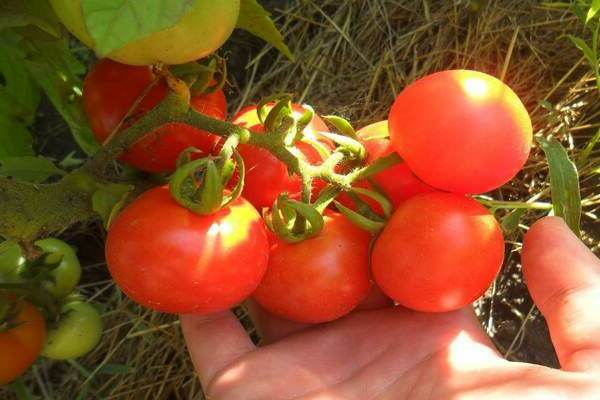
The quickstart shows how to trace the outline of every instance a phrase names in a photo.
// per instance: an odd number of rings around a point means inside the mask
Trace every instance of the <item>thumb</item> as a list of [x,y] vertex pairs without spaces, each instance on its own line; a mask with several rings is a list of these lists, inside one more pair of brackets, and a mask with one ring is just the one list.
[[530,292],[537,306],[546,319],[557,354],[563,369],[577,371],[600,371],[600,318],[598,318],[600,307],[600,261],[570,230],[561,218],[547,217],[535,223],[524,238],[522,257],[523,271]]

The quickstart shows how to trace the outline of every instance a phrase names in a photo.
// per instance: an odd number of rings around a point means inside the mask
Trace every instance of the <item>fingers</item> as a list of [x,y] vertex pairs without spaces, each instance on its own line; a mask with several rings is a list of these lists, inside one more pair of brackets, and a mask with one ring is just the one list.
[[256,348],[249,338],[242,326],[232,312],[227,311],[203,316],[191,315],[180,315],[182,329],[190,355],[202,385],[206,388],[214,377],[224,368],[245,354]]
[[295,322],[283,319],[272,314],[262,308],[254,301],[250,299],[245,302],[249,314],[262,340],[262,344],[270,344],[290,335],[305,329],[312,325]]
[[367,295],[363,301],[357,306],[356,311],[363,311],[381,309],[381,308],[390,307],[394,305],[393,301],[386,295],[382,292],[380,288],[373,282],[369,291]]
[[600,262],[588,248],[574,235],[560,218],[548,217],[535,223],[525,237],[522,255],[523,272],[531,294],[535,302],[547,321],[558,357],[564,369],[579,371],[600,370]]

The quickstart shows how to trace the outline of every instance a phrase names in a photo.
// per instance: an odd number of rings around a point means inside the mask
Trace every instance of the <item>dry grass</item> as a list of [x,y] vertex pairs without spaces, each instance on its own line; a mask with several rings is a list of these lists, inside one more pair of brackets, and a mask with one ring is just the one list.
[[[319,113],[344,115],[358,127],[384,118],[395,95],[409,82],[432,71],[450,68],[469,68],[481,70],[502,78],[517,92],[531,112],[536,132],[556,136],[568,147],[572,158],[577,159],[579,150],[600,125],[598,95],[579,53],[563,35],[567,33],[581,34],[581,25],[570,12],[546,9],[522,0],[491,1],[478,12],[469,11],[464,1],[396,0],[300,1],[275,14],[297,59],[292,65],[269,49],[255,52],[236,81],[232,82],[234,106],[244,104],[274,92],[293,92],[301,100],[314,106]],[[177,320],[173,317],[144,310],[125,299],[106,277],[102,263],[86,266],[85,275],[103,280],[86,282],[82,290],[104,306],[105,331],[101,345],[91,354],[73,363],[39,362],[25,378],[26,385],[45,399],[203,399],[202,393],[185,350]],[[485,327],[507,357],[552,365],[556,362],[542,320],[534,309],[521,280],[518,253],[522,233],[537,214],[531,212],[523,219],[521,229],[509,238],[510,248],[504,270],[490,292],[476,307]],[[511,184],[493,194],[494,198],[549,201],[546,164],[542,153],[537,148],[523,173]],[[594,152],[582,170],[582,196],[586,202],[584,224],[590,244],[596,246],[596,179],[592,169],[598,167],[598,153]],[[539,105],[542,99],[553,105],[550,111]],[[0,398],[12,399],[12,395],[0,389]]]

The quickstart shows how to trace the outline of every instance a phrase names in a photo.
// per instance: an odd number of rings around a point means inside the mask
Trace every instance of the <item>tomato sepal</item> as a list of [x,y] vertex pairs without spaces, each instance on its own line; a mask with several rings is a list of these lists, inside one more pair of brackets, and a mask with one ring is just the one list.
[[376,221],[368,218],[358,213],[343,205],[339,201],[334,201],[336,208],[351,222],[360,228],[372,234],[376,234],[380,232],[385,226],[385,222],[381,221]]

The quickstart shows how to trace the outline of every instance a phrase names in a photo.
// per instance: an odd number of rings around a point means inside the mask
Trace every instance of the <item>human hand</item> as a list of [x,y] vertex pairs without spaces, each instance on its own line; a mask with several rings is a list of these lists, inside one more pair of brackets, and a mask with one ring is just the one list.
[[524,273],[532,297],[547,321],[562,368],[558,370],[536,365],[506,361],[494,348],[470,309],[441,314],[425,314],[393,306],[358,311],[331,323],[309,326],[282,321],[255,309],[255,315],[267,345],[255,347],[231,311],[204,316],[182,315],[181,321],[188,348],[207,397],[212,400],[280,400],[295,399],[316,400],[415,399],[506,400],[600,399],[600,261],[570,231],[560,218],[546,218],[533,225],[525,237],[522,258]]

